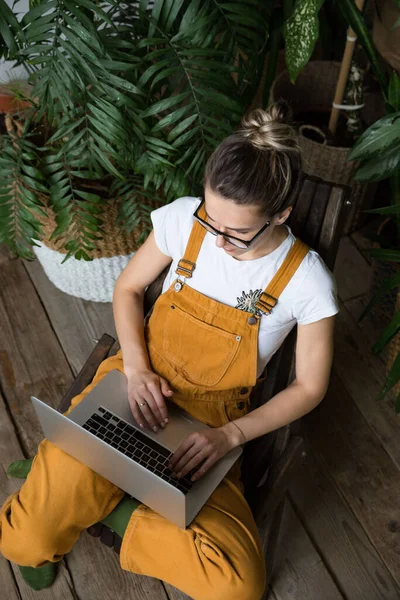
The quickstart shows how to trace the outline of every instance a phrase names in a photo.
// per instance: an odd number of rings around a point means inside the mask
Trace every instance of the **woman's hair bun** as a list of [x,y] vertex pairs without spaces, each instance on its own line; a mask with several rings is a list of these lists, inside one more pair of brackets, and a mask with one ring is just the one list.
[[283,100],[271,105],[265,110],[258,108],[252,111],[242,119],[238,132],[242,136],[257,148],[282,152],[291,151],[299,151],[297,136],[295,130],[290,124],[291,112],[287,103]]

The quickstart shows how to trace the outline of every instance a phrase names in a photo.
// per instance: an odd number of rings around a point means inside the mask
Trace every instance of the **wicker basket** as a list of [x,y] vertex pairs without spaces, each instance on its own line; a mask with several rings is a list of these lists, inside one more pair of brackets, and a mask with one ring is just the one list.
[[[52,240],[51,236],[57,225],[54,212],[48,201],[49,197],[45,194],[38,194],[35,190],[31,189],[40,199],[43,205],[43,209],[47,216],[42,222],[43,236],[41,241],[35,240],[37,246],[32,247],[34,252],[51,282],[60,290],[70,295],[86,300],[101,302],[111,302],[114,288],[117,278],[139,246],[139,239],[144,229],[143,223],[130,233],[123,232],[117,223],[118,211],[118,198],[105,200],[101,216],[103,223],[102,227],[103,233],[102,239],[97,240],[95,250],[86,252],[92,261],[78,260],[72,257],[62,264],[67,252],[64,248],[65,239]],[[17,136],[21,134],[22,123],[13,117],[11,113],[6,113],[5,118],[5,125],[8,132],[11,136]],[[142,196],[141,202],[154,209],[161,205]],[[103,195],[107,193],[107,189],[96,182],[91,182],[88,191],[96,191],[95,186],[102,188]],[[74,232],[69,231],[68,235],[70,240],[74,238]]]
[[[343,233],[348,234],[357,229],[365,218],[364,211],[371,207],[377,184],[361,184],[353,180],[353,175],[358,163],[348,161],[349,148],[333,146],[308,138],[299,130],[300,145],[303,153],[304,171],[308,174],[317,176],[325,180],[341,184],[349,184],[352,188],[352,204]],[[271,90],[271,96],[273,101],[283,98],[292,106],[295,121],[296,114],[308,112],[329,114],[340,69],[340,63],[325,61],[313,61],[308,63],[293,85],[290,81],[288,71],[282,72],[275,80]],[[376,120],[381,109],[379,95],[366,92],[363,116],[366,123],[370,124]]]
[[[55,216],[52,209],[46,206],[46,212],[48,216],[43,225],[44,237],[33,250],[48,277],[57,288],[70,295],[87,300],[99,302],[111,302],[114,288],[117,278],[139,246],[139,238],[143,231],[143,226],[137,227],[130,233],[123,233],[120,227],[116,224],[118,212],[117,200],[105,205],[102,215],[104,233],[102,239],[96,242],[96,249],[87,253],[93,260],[89,261],[77,260],[73,257],[69,258],[65,263],[61,264],[66,255],[66,251],[63,247],[62,240],[55,241],[50,239],[52,233],[56,227]],[[153,204],[146,198],[144,202],[153,208],[157,208],[160,204]],[[41,194],[41,200],[46,204],[47,198]]]

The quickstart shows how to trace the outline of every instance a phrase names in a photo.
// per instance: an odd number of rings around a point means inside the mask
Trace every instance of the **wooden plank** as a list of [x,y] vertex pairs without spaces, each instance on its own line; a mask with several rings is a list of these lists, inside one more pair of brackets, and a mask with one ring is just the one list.
[[[139,576],[121,569],[118,556],[113,550],[100,543],[97,539],[84,532],[72,550],[65,558],[66,563],[70,571],[77,596],[85,600],[104,600],[108,599],[119,600],[168,600],[168,596],[159,580],[143,576]],[[98,569],[101,564],[102,576],[98,577]],[[183,600],[183,596],[177,596],[177,600]]]
[[307,177],[304,181],[296,203],[289,217],[288,222],[295,236],[302,238],[303,229],[313,200],[317,185],[317,178]]
[[32,456],[36,451],[37,445],[43,437],[29,396],[34,395],[53,406],[57,406],[61,397],[72,383],[72,373],[49,323],[32,283],[26,273],[20,260],[14,260],[2,263],[0,270],[0,381],[6,401],[15,419],[18,434],[22,442],[23,448],[27,456]]
[[2,590],[3,598],[10,600],[23,600],[14,577],[14,574],[12,568],[11,563],[4,558],[0,554],[0,578]]
[[[31,281],[21,262],[17,260],[2,264],[0,271],[0,348],[1,355],[0,376],[1,385],[27,455],[33,455],[43,436],[29,399],[31,394],[36,395],[45,402],[57,407],[62,396],[72,382],[72,375],[69,365],[53,331]],[[105,571],[102,548],[98,541],[97,549],[91,548],[90,556],[91,566],[91,576],[81,580],[80,570],[73,574],[74,582],[84,592],[81,597],[98,599],[98,589],[118,589],[118,585],[110,579],[110,574]],[[141,594],[136,597],[141,600],[147,593],[147,598],[163,598],[164,591],[161,582],[145,581],[138,588]],[[84,542],[75,546],[67,558],[75,565],[85,565],[89,558]],[[47,595],[46,591],[41,592],[43,598],[54,598],[52,587]],[[75,344],[79,346],[79,334]],[[158,591],[153,593],[154,585]],[[109,593],[108,598],[116,595]],[[121,595],[121,599],[127,596]]]
[[382,217],[369,215],[367,222],[359,229],[351,234],[350,236],[352,240],[363,254],[363,255],[368,262],[371,262],[368,253],[363,252],[372,247],[372,238],[377,235],[379,227],[382,222]]
[[179,590],[169,584],[165,583],[163,584],[167,592],[169,600],[193,600],[188,596]]
[[72,368],[74,375],[78,373],[98,340],[105,332],[115,338],[116,335],[111,303],[100,303],[85,301],[63,293],[54,286],[47,277],[38,261],[30,262],[24,260],[24,265],[35,286],[57,336]]
[[369,342],[365,339],[365,332],[354,321],[352,316],[342,304],[341,309],[336,319],[334,369],[354,401],[385,449],[400,470],[400,419],[396,418],[394,406],[395,398],[391,393],[381,401],[377,401],[385,376],[385,368],[383,362],[371,351]]
[[305,219],[303,233],[301,239],[312,248],[315,248],[318,243],[325,212],[329,200],[331,188],[331,184],[321,180],[317,185],[314,197],[309,212],[308,217]]
[[388,323],[384,323],[372,312],[364,319],[360,323],[358,320],[370,299],[369,294],[358,298],[351,299],[345,302],[344,305],[353,318],[353,321],[357,324],[357,328],[361,333],[364,340],[364,351],[373,356],[383,365],[385,365],[383,353],[376,355],[372,355],[372,347],[382,333],[384,328]]
[[277,600],[336,600],[343,600],[343,596],[338,589],[304,529],[292,508],[290,502],[286,502],[285,506],[275,562],[275,575],[270,583]]
[[291,501],[318,551],[345,597],[354,600],[399,600],[399,591],[389,572],[383,563],[365,532],[351,510],[340,495],[333,481],[315,457],[314,453],[309,448],[307,457],[292,479],[289,492]]
[[0,244],[0,264],[14,259],[14,257],[11,252],[5,244]]
[[319,244],[317,249],[327,265],[329,269],[333,270],[339,245],[343,232],[350,206],[348,199],[350,195],[350,188],[347,186],[336,186],[332,188],[321,230]]
[[298,468],[302,460],[304,451],[304,440],[299,436],[292,436],[280,458],[271,465],[265,483],[258,487],[256,497],[250,505],[257,525],[262,530],[264,530],[267,522],[272,518],[279,505],[285,497],[288,486],[293,474]]
[[400,472],[389,456],[355,404],[341,381],[334,371],[331,379],[331,383],[324,401],[304,419],[303,427],[318,458],[330,473],[344,498],[362,525],[368,536],[399,587],[400,587],[400,520],[398,500],[400,496]]
[[[8,496],[20,488],[22,480],[8,477],[7,472],[8,465],[12,462],[24,458],[21,447],[19,443],[15,432],[14,427],[6,407],[3,396],[0,393],[0,459],[1,463],[0,472],[0,505],[2,505]],[[37,593],[24,583],[21,577],[20,572],[17,566],[10,563],[0,555],[1,597],[8,600],[33,600],[37,597]],[[61,568],[54,585],[50,588],[40,592],[41,596],[44,600],[53,600],[55,597],[58,600],[74,600],[75,596],[63,569]]]
[[352,240],[348,237],[343,237],[340,242],[338,253],[335,265],[334,274],[336,279],[338,292],[339,297],[344,301],[367,294],[369,293],[371,282],[371,266],[362,255]]

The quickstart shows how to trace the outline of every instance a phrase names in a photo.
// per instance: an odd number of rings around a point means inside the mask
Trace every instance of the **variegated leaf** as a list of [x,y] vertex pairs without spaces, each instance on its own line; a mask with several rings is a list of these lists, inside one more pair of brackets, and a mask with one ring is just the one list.
[[323,3],[323,0],[297,0],[295,7],[291,15],[284,25],[284,34],[286,46],[286,62],[291,81],[294,82],[299,74],[310,58],[319,34],[319,30],[318,13]]

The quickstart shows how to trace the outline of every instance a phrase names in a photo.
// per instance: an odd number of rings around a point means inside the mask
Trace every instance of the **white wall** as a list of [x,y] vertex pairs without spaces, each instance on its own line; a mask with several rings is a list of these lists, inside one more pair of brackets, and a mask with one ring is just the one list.
[[[15,61],[4,61],[4,59],[0,59],[0,83],[7,83],[11,79],[27,78],[27,74],[26,70],[21,66],[14,68]],[[14,14],[19,13],[17,17],[19,21],[23,16],[29,9],[29,0],[20,0],[15,4],[14,8],[12,7],[13,3],[13,0],[6,0],[6,2],[13,10]]]

